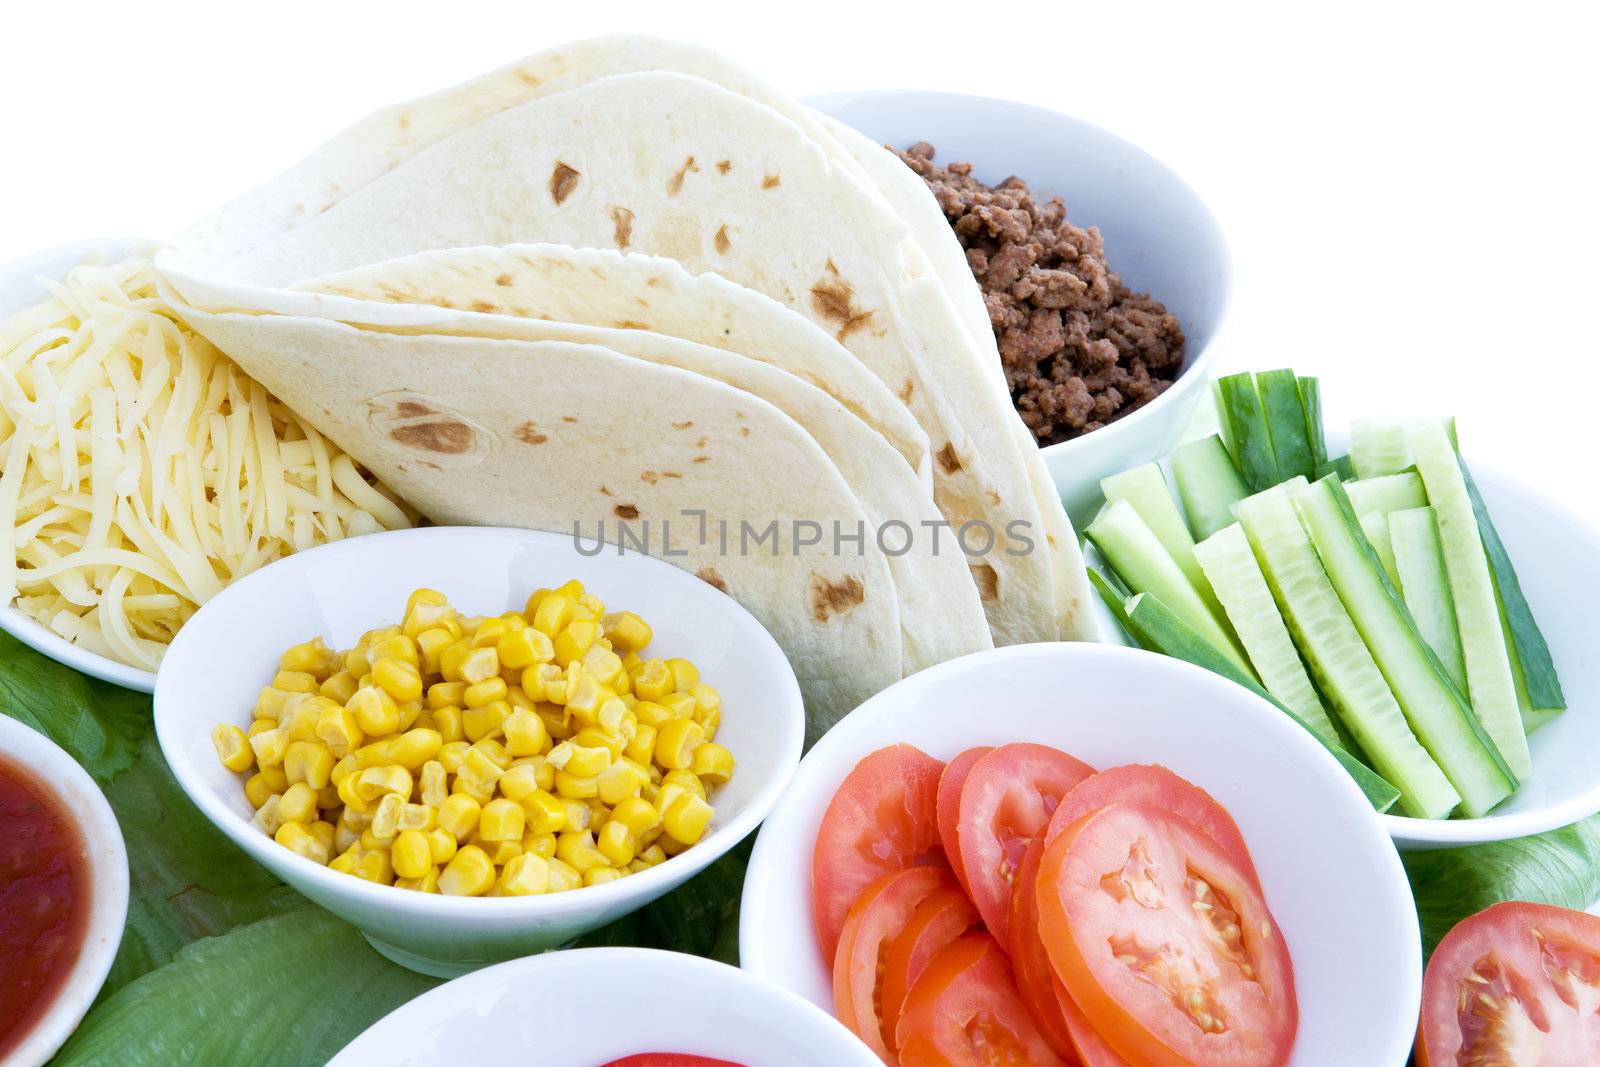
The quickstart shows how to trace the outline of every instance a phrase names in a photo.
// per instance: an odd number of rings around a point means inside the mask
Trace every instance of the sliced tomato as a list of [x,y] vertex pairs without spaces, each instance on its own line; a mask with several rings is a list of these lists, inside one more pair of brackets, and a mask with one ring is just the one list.
[[1419,1067],[1457,1067],[1462,1064],[1593,1065],[1600,1060],[1600,917],[1551,905],[1511,902],[1494,905],[1458,923],[1439,943],[1428,963],[1423,980],[1422,1010],[1416,1052]]
[[959,860],[958,827],[960,794],[972,767],[980,757],[994,750],[992,746],[978,746],[963,751],[947,763],[940,777],[936,798],[936,817],[940,841],[964,890],[968,888]]
[[1044,831],[1062,795],[1095,772],[1092,767],[1056,749],[1032,743],[1014,743],[998,747],[975,761],[961,790],[958,823],[959,860],[951,858],[964,871],[964,882],[987,928],[1001,945],[1008,945],[1009,914],[1014,877],[1030,838]]
[[833,978],[836,1017],[886,1062],[892,1061],[883,1032],[888,1012],[881,1009],[882,964],[890,943],[908,925],[921,902],[940,889],[958,890],[952,874],[942,866],[911,867],[884,876],[871,884],[847,915],[834,961]]
[[980,933],[966,935],[948,944],[935,955],[910,991],[896,1030],[900,1067],[998,1067],[1005,1064],[1021,1067],[1065,1067],[1035,1026],[1016,990],[1006,956],[992,936]]
[[688,1054],[676,1053],[645,1053],[630,1056],[609,1062],[601,1067],[742,1067],[735,1062]]
[[814,849],[812,875],[814,920],[825,958],[831,966],[847,913],[870,883],[884,875],[916,864],[937,848],[936,791],[943,764],[912,746],[899,743],[877,751],[862,759],[841,784],[823,817]]
[[1054,983],[1057,1000],[1065,1025],[1071,1036],[1073,1046],[1082,1067],[1129,1067],[1128,1061],[1122,1058],[1100,1035],[1088,1018],[1072,999],[1070,994],[1057,978]]
[[1147,803],[1119,803],[1101,808],[1066,827],[1045,847],[1037,882],[1041,934],[1055,974],[1109,1046],[1129,1062],[1200,1067],[1269,1067],[1287,1062],[1299,1021],[1291,962],[1282,937],[1254,880],[1207,834],[1183,816]]
[[950,885],[934,891],[920,903],[903,929],[890,944],[883,958],[880,1000],[885,1042],[893,1052],[895,1030],[908,992],[934,955],[947,944],[976,927],[980,920],[966,893],[957,885]]
[[1056,997],[1054,973],[1039,934],[1036,886],[1038,872],[1044,849],[1043,835],[1034,838],[1027,847],[1018,870],[1013,891],[1009,921],[1009,952],[1019,993],[1042,1034],[1054,1050],[1065,1059],[1074,1057],[1074,1045]]
[[1057,806],[1045,834],[1046,842],[1052,840],[1062,829],[1099,808],[1118,802],[1147,803],[1174,813],[1199,827],[1259,886],[1259,881],[1245,842],[1233,818],[1209,793],[1166,768],[1158,765],[1123,765],[1101,771],[1077,784]]

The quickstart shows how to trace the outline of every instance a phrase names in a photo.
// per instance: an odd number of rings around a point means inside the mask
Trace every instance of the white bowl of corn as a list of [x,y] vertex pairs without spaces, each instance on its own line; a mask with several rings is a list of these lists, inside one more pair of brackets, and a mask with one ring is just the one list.
[[311,899],[356,925],[389,959],[428,974],[448,976],[564,944],[669,892],[745,838],[769,812],[798,763],[805,724],[794,672],[770,635],[731,598],[684,571],[640,554],[582,553],[566,535],[494,528],[437,527],[358,537],[287,557],[232,585],[197,612],[172,644],[157,676],[153,704],[159,743],[179,782],[208,818],[249,854]]

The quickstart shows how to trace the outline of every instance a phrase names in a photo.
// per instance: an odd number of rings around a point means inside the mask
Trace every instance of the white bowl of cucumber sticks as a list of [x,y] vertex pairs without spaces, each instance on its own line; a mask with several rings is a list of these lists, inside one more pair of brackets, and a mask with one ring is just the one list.
[[[1600,748],[1600,681],[1593,672],[1592,636],[1600,627],[1600,534],[1556,502],[1474,458],[1458,463],[1452,419],[1356,419],[1348,435],[1330,427],[1323,443],[1307,428],[1321,424],[1315,381],[1270,372],[1222,379],[1216,387],[1223,434],[1189,442],[1161,461],[1106,479],[1107,503],[1086,530],[1107,621],[1115,638],[1202,663],[1259,688],[1322,735],[1381,809],[1390,836],[1403,850],[1448,847],[1537,834],[1600,812],[1600,777],[1591,754]],[[1340,480],[1285,480],[1282,473],[1329,471],[1328,456],[1343,463]]]

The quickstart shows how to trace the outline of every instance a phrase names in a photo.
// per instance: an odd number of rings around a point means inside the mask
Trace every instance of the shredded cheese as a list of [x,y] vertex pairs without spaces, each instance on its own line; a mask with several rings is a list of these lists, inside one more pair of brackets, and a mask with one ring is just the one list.
[[90,650],[142,669],[154,670],[173,635],[199,606],[237,577],[290,553],[355,534],[410,526],[416,513],[180,320],[160,297],[149,258],[135,258],[116,264],[79,266],[60,282],[45,283],[52,297],[0,324],[0,596],[54,632]]

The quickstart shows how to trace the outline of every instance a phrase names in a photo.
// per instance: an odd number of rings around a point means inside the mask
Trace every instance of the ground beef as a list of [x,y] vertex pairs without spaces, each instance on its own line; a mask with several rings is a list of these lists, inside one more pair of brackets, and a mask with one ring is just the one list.
[[981,287],[1014,404],[1025,423],[1042,444],[1056,443],[1092,431],[1150,401],[1169,385],[1183,361],[1184,337],[1177,319],[1148,294],[1131,292],[1106,262],[1098,228],[1081,229],[1069,223],[1060,197],[1038,205],[1021,179],[1012,176],[993,188],[972,177],[970,163],[934,164],[934,147],[920,142],[897,155],[926,181],[966,252],[969,265]]

